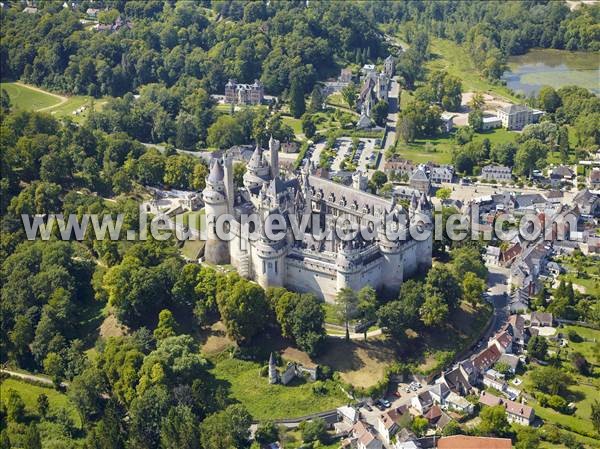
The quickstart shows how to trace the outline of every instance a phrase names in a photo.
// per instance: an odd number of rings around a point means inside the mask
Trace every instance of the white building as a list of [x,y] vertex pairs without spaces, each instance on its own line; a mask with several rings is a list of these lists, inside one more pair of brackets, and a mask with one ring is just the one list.
[[512,177],[512,169],[508,167],[500,165],[487,165],[482,168],[481,177],[484,180],[502,182],[507,182],[511,181]]

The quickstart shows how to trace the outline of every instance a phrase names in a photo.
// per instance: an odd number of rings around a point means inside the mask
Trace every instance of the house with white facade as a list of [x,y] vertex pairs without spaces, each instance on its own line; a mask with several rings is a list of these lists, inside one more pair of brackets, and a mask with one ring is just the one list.
[[511,181],[512,177],[512,169],[509,167],[501,165],[487,165],[482,168],[480,179],[488,181],[505,182]]
[[535,418],[535,413],[533,408],[517,402],[497,397],[487,392],[483,391],[479,397],[479,401],[482,405],[493,406],[501,405],[506,409],[507,418],[510,423],[516,423],[522,425],[528,426],[532,424]]

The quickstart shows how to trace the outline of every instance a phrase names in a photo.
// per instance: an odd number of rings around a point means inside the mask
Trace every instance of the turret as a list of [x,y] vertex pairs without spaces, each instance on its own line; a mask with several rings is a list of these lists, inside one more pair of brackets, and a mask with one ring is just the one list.
[[279,381],[279,377],[275,361],[274,354],[271,352],[269,360],[268,371],[269,383],[271,384],[275,384]]
[[245,187],[250,190],[261,186],[265,182],[269,181],[271,178],[270,167],[266,162],[263,155],[263,151],[259,144],[257,145],[246,167],[246,172],[243,177],[243,182]]
[[368,182],[367,178],[361,170],[356,170],[352,175],[352,184],[354,189],[364,191],[367,189]]
[[223,165],[222,160],[216,159],[212,163],[209,175],[206,180],[206,186],[202,194],[205,205],[207,232],[207,239],[205,247],[205,258],[207,262],[215,264],[226,264],[230,261],[228,242],[220,240],[216,231],[216,222],[219,217],[228,213],[228,200],[226,194]]

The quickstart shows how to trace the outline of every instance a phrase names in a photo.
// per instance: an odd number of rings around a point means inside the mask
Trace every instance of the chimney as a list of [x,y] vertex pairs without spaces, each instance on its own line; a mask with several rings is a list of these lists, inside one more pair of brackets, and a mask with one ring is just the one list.
[[270,161],[271,177],[274,179],[279,176],[279,165],[278,154],[280,146],[280,142],[278,140],[274,139],[272,135],[271,136],[269,142],[270,157]]

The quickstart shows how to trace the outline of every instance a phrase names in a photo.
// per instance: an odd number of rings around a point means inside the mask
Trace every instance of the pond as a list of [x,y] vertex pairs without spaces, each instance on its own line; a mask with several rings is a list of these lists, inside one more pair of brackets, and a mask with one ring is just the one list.
[[557,88],[567,85],[575,85],[587,88],[596,94],[600,96],[600,54],[591,52],[572,52],[563,50],[545,49],[534,49],[523,55],[509,57],[508,62],[509,70],[503,74],[502,79],[506,81],[508,87],[515,91],[526,95],[537,94],[543,85],[547,85]]

